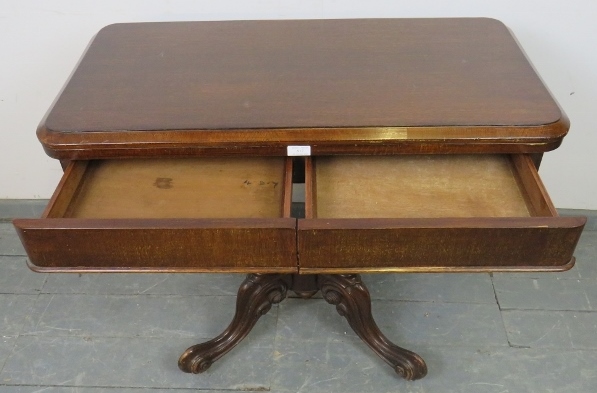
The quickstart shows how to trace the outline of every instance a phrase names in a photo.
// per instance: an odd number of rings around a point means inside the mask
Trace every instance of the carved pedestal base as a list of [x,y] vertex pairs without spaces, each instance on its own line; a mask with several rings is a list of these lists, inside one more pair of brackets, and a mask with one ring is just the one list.
[[371,300],[367,289],[358,275],[308,275],[250,274],[241,285],[238,292],[235,315],[231,323],[225,331],[214,339],[191,347],[185,351],[179,360],[179,367],[183,372],[200,373],[208,369],[212,363],[224,355],[240,342],[251,330],[259,318],[270,310],[272,304],[281,302],[286,296],[288,290],[292,290],[303,298],[309,298],[320,290],[328,303],[335,305],[338,312],[347,319],[351,327],[366,344],[401,376],[409,381],[424,377],[428,370],[422,358],[418,355],[394,344],[386,338],[377,326],[371,314]]

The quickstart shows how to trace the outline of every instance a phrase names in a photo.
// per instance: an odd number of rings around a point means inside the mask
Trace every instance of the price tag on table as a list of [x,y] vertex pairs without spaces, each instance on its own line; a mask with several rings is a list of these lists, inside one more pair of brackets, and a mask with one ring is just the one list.
[[287,146],[287,156],[310,156],[311,154],[311,146],[307,145],[305,146]]

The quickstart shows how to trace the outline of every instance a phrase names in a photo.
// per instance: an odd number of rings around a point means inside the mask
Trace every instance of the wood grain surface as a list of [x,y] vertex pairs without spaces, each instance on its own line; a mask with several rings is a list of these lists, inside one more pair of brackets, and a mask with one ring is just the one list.
[[501,22],[483,18],[461,19],[392,19],[190,22],[118,24],[105,27],[97,35],[37,132],[48,154],[63,159],[120,156],[223,154],[284,154],[286,144],[307,143],[315,144],[314,154],[333,154],[360,147],[374,154],[383,154],[383,144],[392,152],[538,152],[556,148],[569,128],[566,118],[543,85],[507,28]]
[[298,250],[300,257],[300,273],[309,274],[317,273],[384,272],[495,271],[517,271],[566,270],[570,268],[574,250],[586,221],[583,217],[545,217],[501,218],[370,219],[322,219],[298,220]]
[[131,271],[154,272],[278,272],[294,273],[298,271],[296,255],[296,220],[291,218],[203,219],[55,219],[24,219],[14,220],[14,224],[25,248],[33,269],[41,271]]
[[89,165],[84,179],[64,216],[76,218],[218,218],[283,217],[283,198],[285,194],[285,159],[281,157],[246,157],[230,158],[200,157],[202,158],[106,160],[93,161]]
[[524,217],[530,215],[522,192],[517,182],[509,156],[491,155],[400,155],[396,156],[346,156],[318,157],[314,159],[316,170],[316,192],[317,218],[350,218],[483,217]]

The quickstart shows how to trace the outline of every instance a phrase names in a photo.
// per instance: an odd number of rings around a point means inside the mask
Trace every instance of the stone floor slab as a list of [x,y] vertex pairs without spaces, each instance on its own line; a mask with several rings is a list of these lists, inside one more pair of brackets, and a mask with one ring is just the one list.
[[[195,339],[210,339],[222,332],[231,321],[234,313],[236,298],[228,296],[223,297],[179,296],[134,296],[112,295],[44,295],[39,296],[30,320],[23,329],[23,334],[41,336],[82,336],[105,337],[157,337],[172,338],[191,337]],[[274,335],[278,308],[274,306],[271,311],[260,319],[255,329],[257,334],[262,331],[265,337]]]
[[504,330],[498,306],[494,304],[436,303],[414,302],[400,303],[385,301],[374,303],[374,317],[382,330],[392,334],[392,336],[403,337],[405,341],[420,344],[456,345],[460,346],[477,345],[507,345],[507,340]]
[[[176,388],[164,389],[130,388],[125,388],[111,387],[107,388],[95,387],[85,387],[73,386],[67,387],[32,385],[9,386],[0,384],[0,392],[5,393],[170,393],[176,392],[185,393],[195,392],[198,390],[184,388],[178,389]],[[240,390],[210,390],[201,390],[202,392],[209,393],[230,393]]]
[[221,296],[236,296],[239,287],[246,275],[242,274],[133,274],[105,273],[101,274],[52,274],[48,276],[47,281],[43,288],[43,293],[62,294],[88,294],[159,295],[186,295]]
[[597,231],[584,231],[582,234],[575,252],[576,261],[576,265],[575,267],[579,275],[579,278],[588,279],[597,279]]
[[244,342],[204,373],[199,375],[187,374],[180,371],[177,366],[178,357],[190,343],[188,339],[66,337],[49,337],[25,336],[19,338],[0,375],[0,381],[6,385],[72,386],[134,388],[181,388],[201,390],[217,389],[232,390],[268,390],[270,386],[273,347],[270,341],[267,345]]
[[332,340],[325,343],[312,341],[303,343],[302,349],[298,353],[289,342],[276,347],[275,358],[279,365],[274,375],[272,388],[293,392],[421,392],[471,393],[488,392],[530,392],[588,392],[597,390],[597,371],[594,366],[597,361],[597,351],[567,351],[535,350],[506,347],[449,347],[435,346],[422,348],[418,352],[427,362],[429,373],[424,379],[412,382],[403,381],[382,361],[354,349],[350,340],[340,341]]
[[[378,326],[389,339],[402,346],[409,344],[470,345],[508,345],[501,318],[497,305],[449,303],[373,301],[372,305],[373,315]],[[343,340],[348,336],[357,337],[344,318],[338,315],[334,307],[321,300],[289,299],[281,303],[278,321],[277,340]]]
[[27,319],[31,312],[37,295],[26,295],[0,294],[0,336],[17,336],[22,331]]
[[419,381],[421,391],[428,392],[489,392],[513,392],[520,393],[551,392],[588,392],[597,390],[597,371],[594,367],[597,361],[597,351],[558,351],[539,349],[499,348],[486,348],[480,347],[476,349],[460,348],[431,348],[426,357],[430,369],[429,378]]
[[496,303],[493,287],[489,274],[372,274],[362,275],[364,281],[369,289],[372,299],[406,300],[419,301],[446,302],[479,303]]
[[[0,385],[0,391],[3,393],[138,393],[145,392],[147,390],[131,388],[105,388],[83,387],[74,386],[68,387],[45,386],[37,385],[24,385],[14,386]],[[151,393],[167,393],[171,389],[155,390],[151,389]]]
[[153,388],[149,389],[145,388],[98,387],[88,387],[72,386],[68,387],[62,386],[22,385],[14,385],[12,386],[0,384],[0,392],[5,393],[170,393],[189,393],[193,392],[214,393],[252,392],[261,392],[266,391],[270,393],[288,393],[288,392],[275,389],[270,389],[266,390],[262,387],[258,387],[254,389],[227,389],[223,390],[217,389],[208,389],[180,388],[171,388],[157,389]]
[[14,218],[36,218],[41,217],[42,213],[50,200],[44,199],[2,199],[0,202],[0,220],[8,220]]
[[502,313],[509,341],[512,345],[533,348],[555,348],[578,349],[597,349],[597,312],[553,311],[534,310],[530,311],[509,310]]
[[25,251],[12,224],[7,222],[0,222],[0,255],[15,255],[22,256],[26,255]]
[[[13,337],[4,335],[0,335],[0,371],[1,371],[14,346],[16,342],[17,336]],[[3,390],[0,387],[0,392]],[[0,381],[0,385],[1,387],[1,379]]]
[[597,305],[597,286],[593,280],[542,278],[527,278],[522,276],[514,278],[499,276],[494,276],[493,280],[497,298],[502,310],[511,309],[530,309],[564,311],[593,311]]
[[9,294],[36,294],[40,293],[48,274],[33,273],[26,265],[26,257],[16,256],[0,256],[0,293]]

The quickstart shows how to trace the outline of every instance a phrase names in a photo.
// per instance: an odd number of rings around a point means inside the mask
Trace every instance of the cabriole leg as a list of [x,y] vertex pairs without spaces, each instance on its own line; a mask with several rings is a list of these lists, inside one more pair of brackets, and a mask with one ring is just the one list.
[[400,375],[407,380],[415,380],[424,377],[427,373],[427,368],[423,359],[415,353],[402,348],[394,344],[384,336],[374,321],[371,311],[371,301],[369,293],[359,275],[319,275],[318,280],[318,285],[326,301],[336,306],[338,313],[346,318],[350,326],[365,343]]
[[286,296],[289,283],[289,275],[275,274],[249,274],[240,287],[237,295],[236,310],[233,320],[224,332],[212,340],[188,348],[181,356],[178,363],[180,369],[185,372],[194,373],[201,373],[209,368],[211,364],[227,353],[243,339],[247,336],[259,318],[270,310],[272,305],[281,302]]

